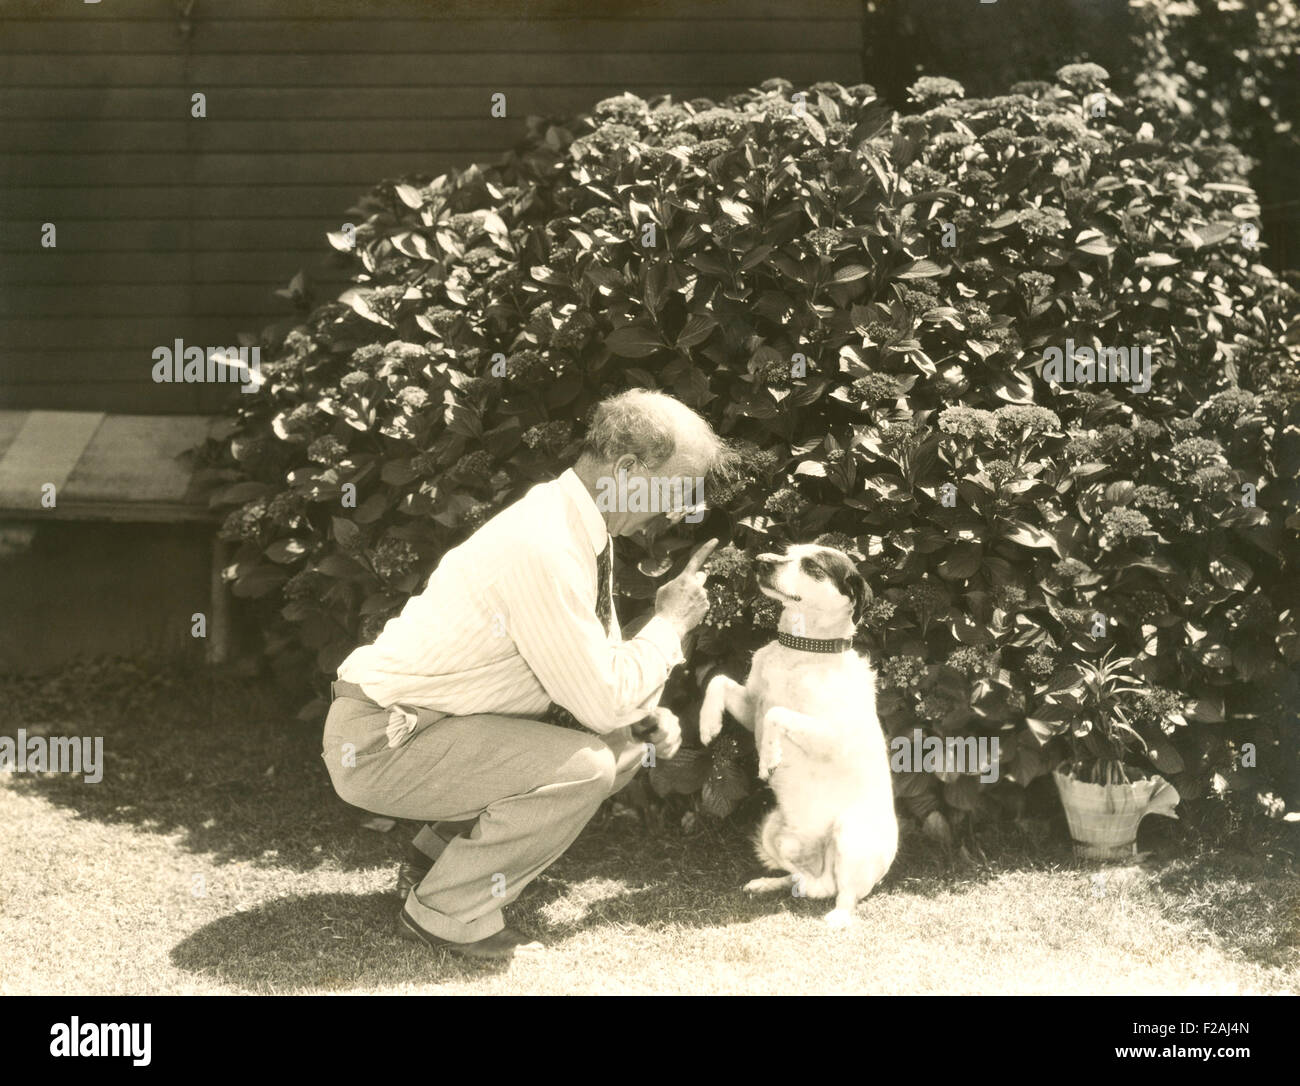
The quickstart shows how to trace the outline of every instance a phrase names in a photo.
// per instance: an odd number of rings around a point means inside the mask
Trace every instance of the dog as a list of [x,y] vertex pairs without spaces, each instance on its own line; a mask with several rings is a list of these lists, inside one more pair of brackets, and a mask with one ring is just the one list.
[[720,673],[708,681],[699,716],[701,741],[708,745],[721,729],[724,709],[755,735],[761,779],[769,780],[779,805],[764,820],[755,840],[758,857],[769,869],[788,872],[787,876],[755,879],[743,886],[746,893],[765,893],[790,888],[795,895],[836,900],[825,921],[836,928],[850,925],[855,907],[886,874],[897,852],[898,832],[886,743],[875,709],[875,676],[868,662],[852,649],[852,636],[870,598],[870,590],[849,557],[839,550],[813,544],[792,545],[784,555],[762,554],[755,559],[760,592],[782,603],[777,640],[756,651],[745,686]]

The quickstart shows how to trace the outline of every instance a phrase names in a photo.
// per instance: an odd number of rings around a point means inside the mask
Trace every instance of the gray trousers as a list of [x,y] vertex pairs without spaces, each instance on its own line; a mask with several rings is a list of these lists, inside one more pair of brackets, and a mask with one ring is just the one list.
[[416,846],[436,859],[426,878],[410,893],[403,910],[424,930],[453,942],[475,942],[504,928],[502,909],[568,848],[605,799],[629,783],[642,763],[645,746],[626,727],[604,736],[561,728],[525,718],[491,714],[449,717],[421,710],[414,734],[398,747],[387,747],[389,711],[362,697],[335,696],[326,719],[322,755],[335,790],[347,802],[379,815],[425,822],[477,820],[472,831],[445,844],[427,827],[416,839]]

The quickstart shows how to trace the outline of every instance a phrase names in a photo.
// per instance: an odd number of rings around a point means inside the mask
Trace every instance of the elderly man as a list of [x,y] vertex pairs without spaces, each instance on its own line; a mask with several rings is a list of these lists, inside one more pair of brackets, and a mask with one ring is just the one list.
[[[697,549],[680,575],[657,590],[655,613],[629,640],[623,640],[612,608],[612,537],[652,532],[689,512],[679,504],[665,509],[663,494],[690,495],[730,457],[725,445],[704,420],[670,396],[633,389],[596,406],[579,460],[556,480],[538,485],[444,556],[427,583],[370,645],[356,649],[340,667],[325,728],[323,755],[335,789],[344,800],[375,813],[424,822],[399,873],[399,892],[406,892],[397,927],[404,936],[478,958],[504,958],[541,948],[504,924],[502,909],[564,852],[605,799],[632,780],[651,741],[658,757],[670,758],[681,744],[677,721],[657,704],[671,669],[683,661],[682,640],[708,611],[702,566],[716,540]],[[542,722],[564,709],[589,732]]]

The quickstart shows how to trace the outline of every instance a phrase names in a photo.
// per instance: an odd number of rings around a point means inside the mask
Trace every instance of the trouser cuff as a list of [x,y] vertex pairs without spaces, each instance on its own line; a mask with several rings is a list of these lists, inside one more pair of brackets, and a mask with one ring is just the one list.
[[437,937],[453,943],[469,943],[478,941],[501,931],[505,926],[503,912],[497,910],[468,922],[460,921],[421,904],[414,889],[410,893],[403,908],[406,915],[422,929]]

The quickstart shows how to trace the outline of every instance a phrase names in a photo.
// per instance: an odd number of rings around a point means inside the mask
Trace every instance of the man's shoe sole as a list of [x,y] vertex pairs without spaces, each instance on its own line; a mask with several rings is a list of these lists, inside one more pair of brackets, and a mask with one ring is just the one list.
[[399,911],[397,925],[399,936],[408,940],[420,942],[432,948],[446,950],[459,956],[475,960],[488,960],[505,961],[515,958],[515,948],[496,950],[485,950],[479,942],[467,943],[457,943],[435,936],[421,928],[403,910]]
[[398,935],[406,940],[420,942],[433,948],[443,949],[451,947],[453,944],[422,929],[401,909],[398,914],[396,926]]

